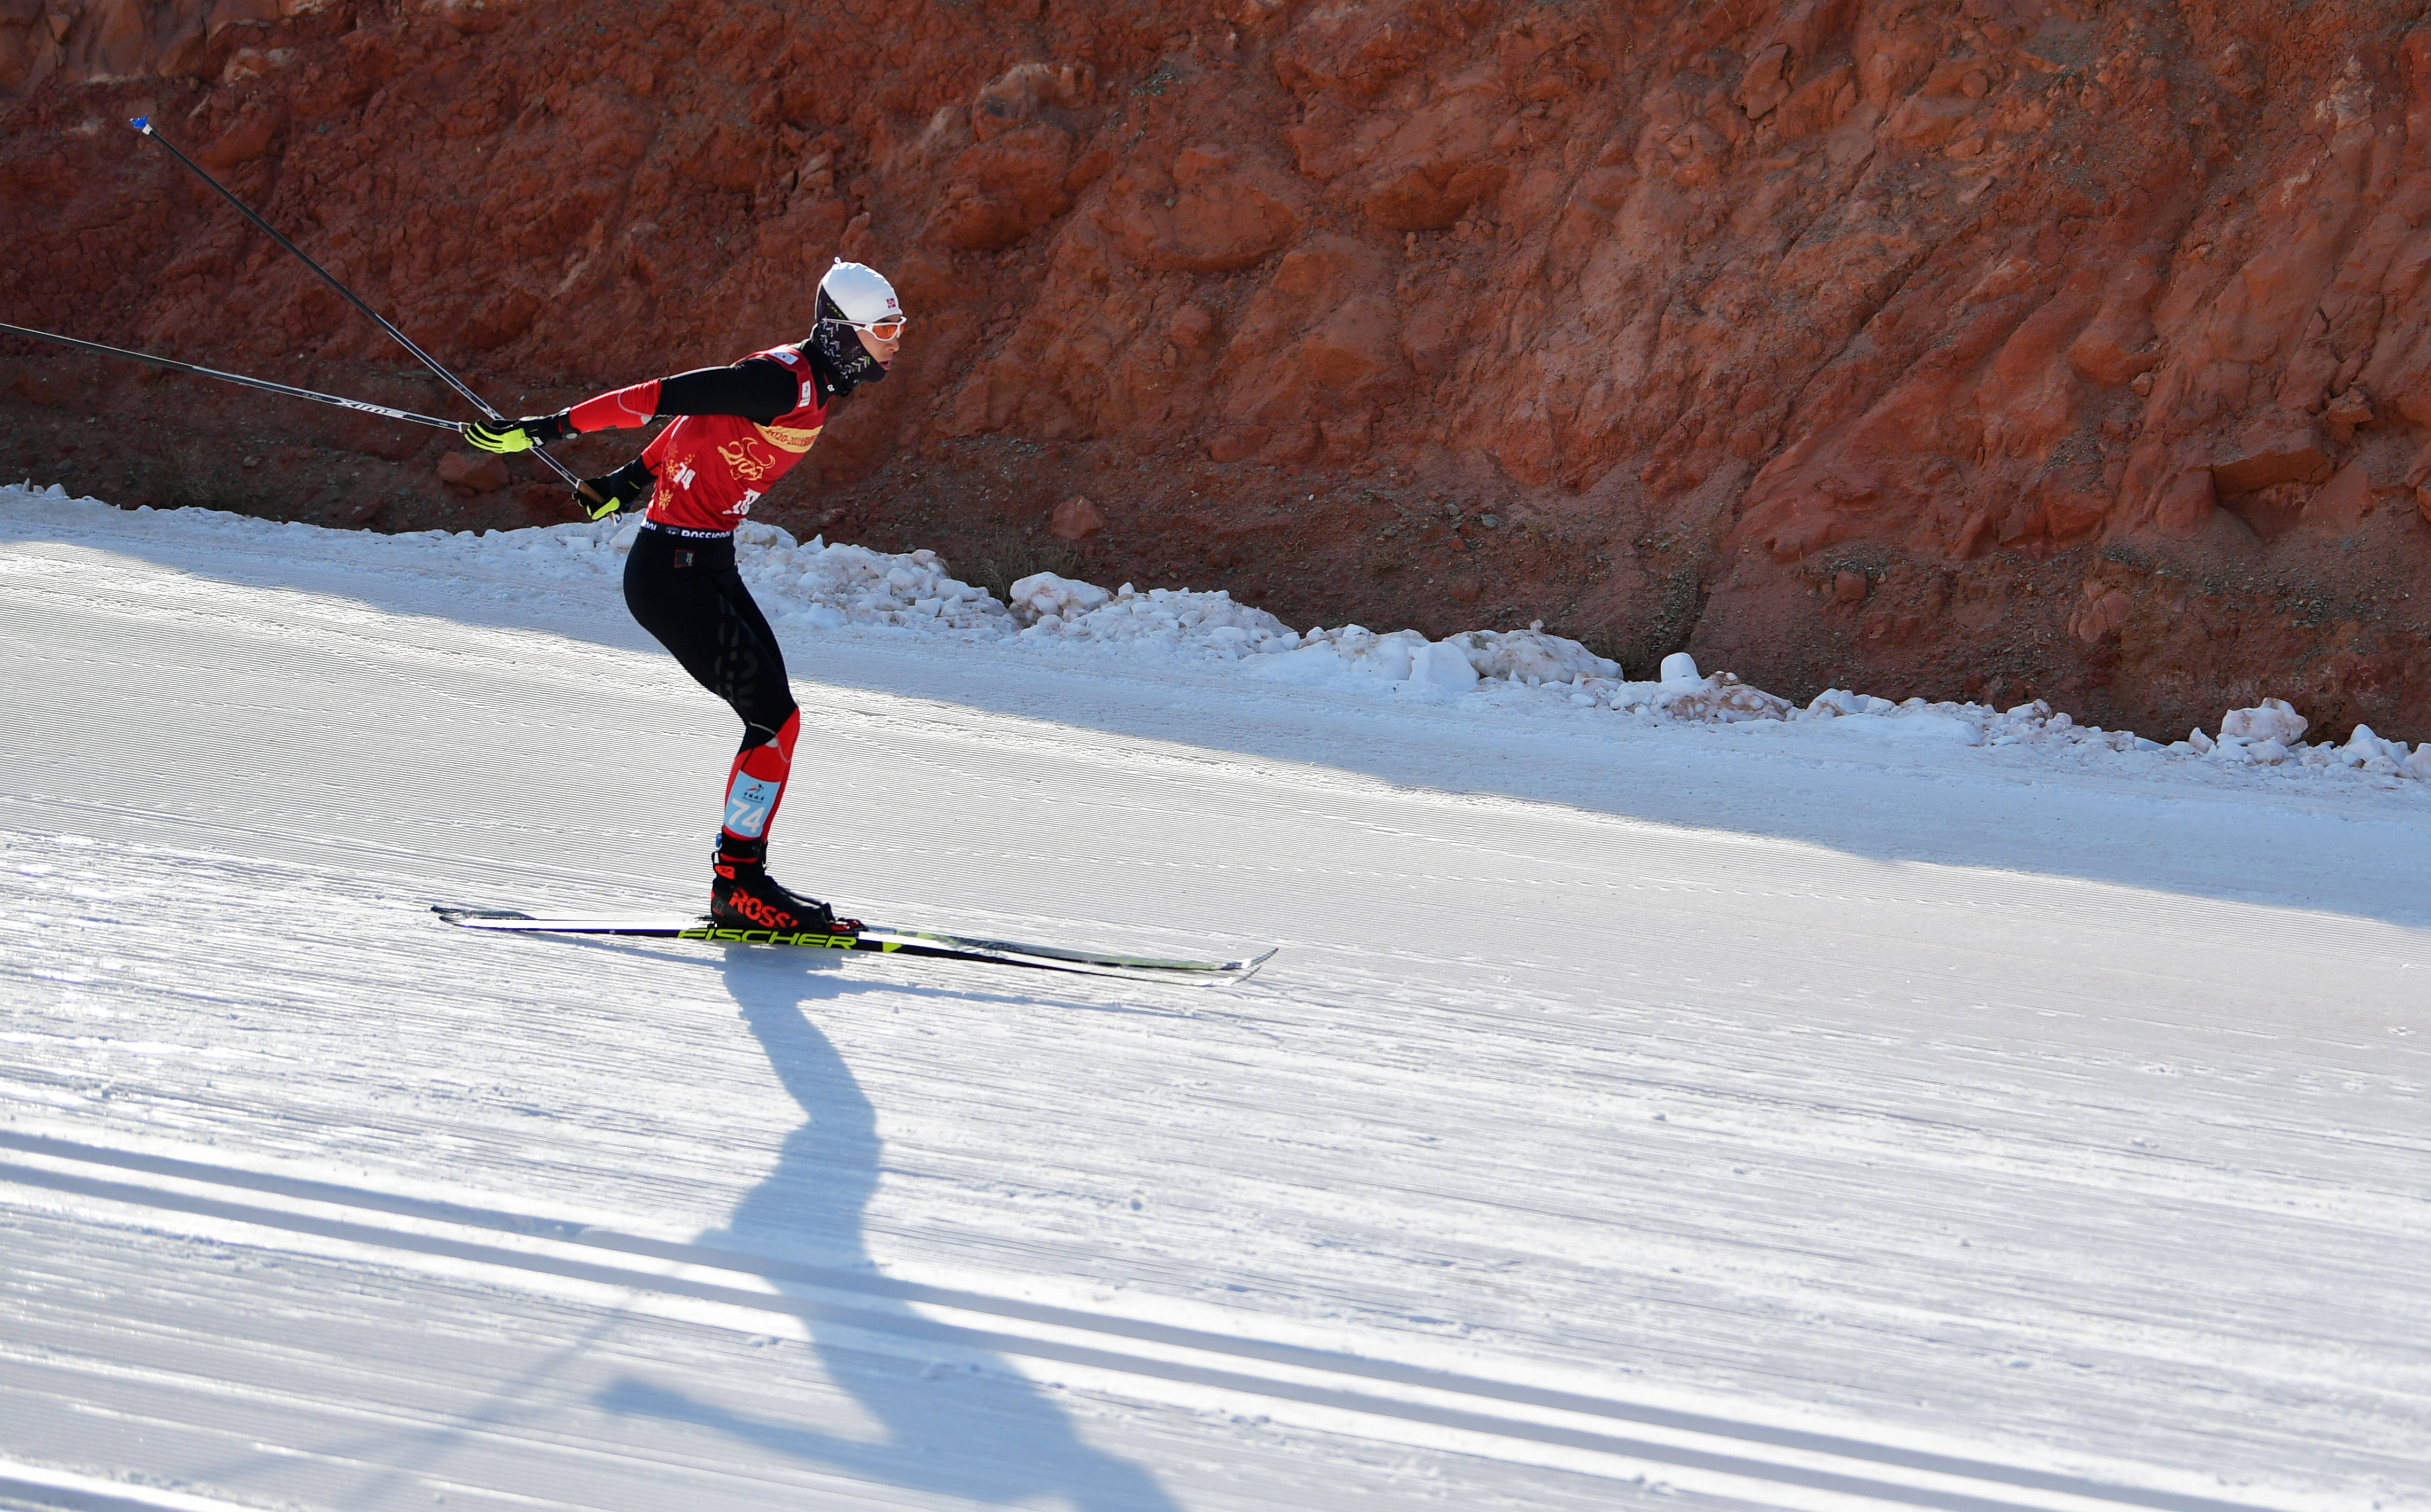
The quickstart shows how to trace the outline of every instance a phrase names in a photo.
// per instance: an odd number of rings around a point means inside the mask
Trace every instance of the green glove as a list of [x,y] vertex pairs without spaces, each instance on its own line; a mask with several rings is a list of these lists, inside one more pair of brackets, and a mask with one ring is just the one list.
[[564,411],[556,414],[508,421],[504,419],[466,423],[463,433],[468,443],[478,448],[496,454],[512,454],[575,435]]
[[653,476],[642,460],[636,460],[608,475],[580,480],[575,492],[575,504],[594,522],[639,506],[653,485]]

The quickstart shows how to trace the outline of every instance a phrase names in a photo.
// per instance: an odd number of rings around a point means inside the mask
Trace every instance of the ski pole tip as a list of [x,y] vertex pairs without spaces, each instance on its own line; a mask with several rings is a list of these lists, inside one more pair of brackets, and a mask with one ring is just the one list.
[[130,126],[140,133],[150,134],[149,116],[140,116],[131,119]]

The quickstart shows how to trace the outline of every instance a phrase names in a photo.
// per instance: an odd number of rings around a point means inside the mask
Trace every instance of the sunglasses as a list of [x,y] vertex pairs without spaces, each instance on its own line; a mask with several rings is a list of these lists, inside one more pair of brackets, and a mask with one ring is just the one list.
[[835,322],[858,330],[865,331],[881,341],[895,340],[900,336],[907,323],[906,317],[894,316],[864,323],[839,320]]

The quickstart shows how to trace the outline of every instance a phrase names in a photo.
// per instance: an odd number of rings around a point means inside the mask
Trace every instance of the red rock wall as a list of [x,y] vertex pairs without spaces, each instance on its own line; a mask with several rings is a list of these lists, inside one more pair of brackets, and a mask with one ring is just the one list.
[[[8,319],[427,409],[449,400],[361,320],[121,123],[143,112],[511,413],[799,335],[816,276],[838,251],[892,273],[916,320],[897,375],[848,406],[775,517],[796,528],[1005,555],[1077,495],[1091,576],[1227,586],[1287,617],[1450,629],[1539,615],[1632,664],[1682,645],[1768,687],[2054,701],[2163,736],[2272,693],[2326,725],[2431,738],[2431,656],[2411,594],[2425,561],[2431,359],[2422,290],[2431,259],[2431,40],[2421,3],[2053,3],[2049,0],[1804,0],[1789,5],[1390,3],[623,5],[310,0],[39,0],[0,7],[0,199],[12,231],[0,286]],[[225,498],[262,512],[395,529],[543,518],[548,492],[442,458],[444,438],[8,344],[9,466],[120,498]],[[575,460],[600,469],[622,456],[589,441]]]

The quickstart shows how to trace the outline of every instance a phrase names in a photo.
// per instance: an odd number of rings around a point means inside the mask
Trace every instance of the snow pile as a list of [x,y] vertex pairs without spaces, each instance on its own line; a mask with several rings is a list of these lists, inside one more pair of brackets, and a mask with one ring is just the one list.
[[[2022,706],[2004,714],[1973,703],[1933,702],[1918,697],[1897,702],[1835,687],[1818,696],[1802,710],[1793,711],[1787,717],[1804,721],[1850,720],[1839,733],[1909,740],[1939,740],[1962,746],[2014,745],[2042,732],[2051,710],[2039,703]],[[2062,718],[2061,732],[2073,728]]]
[[1835,688],[1819,696],[1793,719],[1850,721],[1850,732],[1889,736],[1945,735],[1962,744],[1999,748],[2025,747],[2067,760],[2118,756],[2205,761],[2220,766],[2272,767],[2431,781],[2431,743],[2412,751],[2405,742],[2383,739],[2367,725],[2357,725],[2344,744],[2305,745],[2301,738],[2310,723],[2283,699],[2268,698],[2254,707],[2226,712],[2218,738],[2195,729],[2186,740],[2166,745],[2125,731],[2081,725],[2039,699],[2001,712],[1970,703],[1929,703],[1919,697],[1899,703]]
[[1637,715],[1642,724],[1734,724],[1756,720],[1784,720],[1796,714],[1788,701],[1747,684],[1728,671],[1704,677],[1685,652],[1667,656],[1658,681],[1624,680],[1618,664],[1588,651],[1578,643],[1542,633],[1540,622],[1526,632],[1464,632],[1446,643],[1473,647],[1490,636],[1499,641],[1494,654],[1515,664],[1544,658],[1553,662],[1555,670],[1539,683],[1527,674],[1505,673],[1505,680],[1513,684],[1547,688],[1580,709],[1601,709]]
[[2305,745],[2301,738],[2310,723],[2283,699],[2267,698],[2257,707],[2229,711],[2221,720],[2220,736],[2213,738],[2198,728],[2170,748],[2225,765],[2274,766],[2284,764],[2431,781],[2431,741],[2409,752],[2406,743],[2383,739],[2367,725],[2356,725],[2344,745]]
[[[817,537],[804,545],[783,528],[746,521],[735,533],[737,569],[773,622],[789,620],[826,630],[847,626],[945,628],[1001,636],[1014,629],[1005,608],[984,590],[954,580],[935,552],[926,549],[894,555],[853,545],[829,545]],[[558,577],[583,571],[621,575],[624,559],[643,527],[639,518],[613,518],[604,521],[481,532],[424,531],[379,538],[390,548],[464,551],[493,568],[511,565],[537,577]],[[177,511],[174,514],[209,514],[213,512]],[[267,529],[283,528],[252,520]]]
[[1788,701],[1742,682],[1735,675],[1727,671],[1704,676],[1687,652],[1674,652],[1665,658],[1655,685],[1645,705],[1674,721],[1726,723],[1789,718],[1794,712]]
[[1196,658],[1232,661],[1267,657],[1253,670],[1263,678],[1305,686],[1393,686],[1403,690],[1461,694],[1490,679],[1532,688],[1615,680],[1620,668],[1574,641],[1543,632],[1541,620],[1519,631],[1468,630],[1435,643],[1413,629],[1383,633],[1353,624],[1297,632],[1267,612],[1235,602],[1228,592],[1153,589],[1142,594],[1128,582],[1116,590],[1042,572],[1012,583],[1010,613],[1029,641],[1071,641],[1157,649]]
[[2187,745],[2196,752],[2227,764],[2277,764],[2289,759],[2302,746],[2301,737],[2310,723],[2283,700],[2267,697],[2259,707],[2228,711],[2221,722],[2221,733],[2215,741],[2199,728],[2190,731]]
[[[1655,680],[1630,681],[1618,664],[1534,623],[1525,630],[1468,630],[1435,642],[1413,629],[1380,633],[1354,623],[1297,632],[1267,612],[1235,602],[1228,592],[1104,587],[1043,572],[1012,583],[1010,606],[954,578],[933,550],[894,554],[814,538],[805,545],[781,528],[746,522],[736,534],[738,568],[775,623],[802,629],[861,629],[1003,640],[1050,652],[1093,646],[1130,657],[1238,664],[1251,676],[1293,685],[1594,718],[1620,715],[1633,727],[1737,727],[1822,740],[1976,748],[2032,756],[2038,764],[2087,765],[2134,760],[2275,780],[2313,776],[2377,781],[2431,781],[2431,741],[2419,750],[2357,725],[2343,744],[2305,744],[2309,721],[2282,698],[2226,712],[2216,737],[2198,729],[2168,746],[2126,731],[2083,726],[2039,700],[2001,711],[1971,703],[1887,699],[1833,687],[1800,708],[1725,671],[1705,675],[1685,651],[1667,656]],[[580,576],[617,577],[641,523],[630,519],[475,533],[434,530],[383,537],[193,509],[128,512],[31,484],[0,488],[0,503],[99,534],[173,529],[183,538],[312,543],[367,565],[430,570],[513,584]]]
[[1302,686],[1387,684],[1402,691],[1444,695],[1465,694],[1477,686],[1481,678],[1467,650],[1450,642],[1434,643],[1417,630],[1406,630],[1381,634],[1354,623],[1333,629],[1317,627],[1301,638],[1299,647],[1254,670],[1262,678]]
[[1618,664],[1593,653],[1579,642],[1544,632],[1541,619],[1523,631],[1471,630],[1455,633],[1441,644],[1459,647],[1480,679],[1501,679],[1533,687],[1555,683],[1580,683],[1592,679],[1618,680],[1622,672]]
[[1076,621],[1113,599],[1114,595],[1094,584],[1068,579],[1044,571],[1016,580],[1010,587],[1010,613],[1026,628],[1046,619],[1055,620],[1058,627]]
[[2431,781],[2431,741],[2408,753],[2406,742],[2384,740],[2367,725],[2357,724],[2345,746],[2318,748],[2327,758],[2318,764],[2378,775],[2401,775]]
[[1806,713],[1818,717],[1858,716],[1892,714],[1900,705],[1886,699],[1836,688],[1819,694],[1808,705]]
[[[780,528],[747,521],[736,532],[738,571],[774,616],[787,612],[817,628],[835,629],[848,624],[871,626],[928,626],[1004,635],[1014,629],[1007,609],[985,591],[951,578],[936,553],[927,548],[893,555],[855,545],[828,545],[819,536],[803,545]],[[618,546],[627,547],[641,527],[634,521],[618,537]]]
[[1829,688],[1790,717],[1806,722],[1833,721],[1842,735],[1947,739],[1960,745],[1997,748],[2026,747],[2067,759],[2164,752],[2162,745],[2124,731],[2105,731],[2097,726],[2082,726],[2039,699],[2003,711],[1969,702],[1932,702],[1917,697],[1898,703],[1848,690]]
[[1150,590],[1143,595],[1128,582],[1113,594],[1100,587],[1045,572],[1016,580],[1011,586],[1011,618],[1024,625],[1020,635],[1027,641],[1074,641],[1157,649],[1194,657],[1232,661],[1248,656],[1290,651],[1299,647],[1302,639],[1269,613],[1232,601],[1228,591]]
[[2284,700],[2267,697],[2259,707],[2229,711],[2223,717],[2221,725],[2222,735],[2256,743],[2275,741],[2291,748],[2300,743],[2309,722]]
[[1546,633],[1538,620],[1520,631],[1467,630],[1435,643],[1413,629],[1381,633],[1355,624],[1309,630],[1290,656],[1258,669],[1258,676],[1302,685],[1383,683],[1407,692],[1460,694],[1495,681],[1511,688],[1569,690],[1569,701],[1590,706],[1605,701],[1597,691],[1618,687],[1619,666],[1572,640]]

